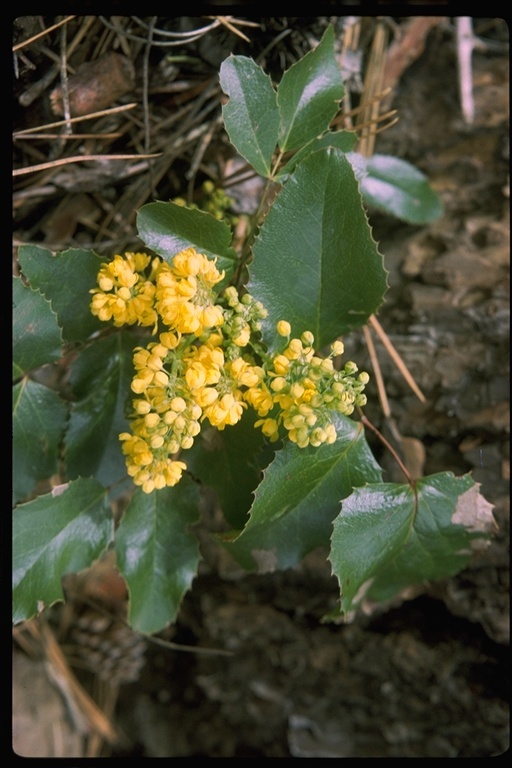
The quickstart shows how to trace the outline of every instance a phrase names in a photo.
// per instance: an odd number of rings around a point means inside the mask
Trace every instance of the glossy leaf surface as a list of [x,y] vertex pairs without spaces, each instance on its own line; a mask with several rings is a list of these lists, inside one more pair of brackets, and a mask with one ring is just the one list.
[[334,521],[331,555],[333,570],[339,581],[341,593],[341,614],[346,615],[365,598],[376,601],[389,599],[406,587],[455,574],[468,564],[472,555],[472,541],[476,538],[486,538],[493,528],[492,507],[479,495],[477,487],[470,476],[457,477],[448,472],[426,477],[416,483],[415,490],[408,485],[389,483],[369,484],[356,490],[342,502],[341,512]]
[[150,494],[143,493],[140,489],[136,490],[124,514],[116,534],[115,548],[118,566],[127,583],[129,591],[129,622],[138,631],[148,633],[157,632],[175,619],[183,596],[189,589],[196,574],[200,557],[198,541],[189,528],[199,519],[199,494],[197,486],[184,476],[178,486],[156,491]]
[[64,574],[77,572],[87,567],[105,551],[113,536],[113,519],[104,488],[94,480],[81,478],[67,485],[56,488],[51,492],[16,508],[13,514],[13,619],[14,623],[30,618],[38,611],[39,605],[48,606],[64,598],[61,581]]
[[254,246],[254,259],[250,267],[249,291],[267,307],[269,313],[264,322],[264,336],[271,349],[275,339],[275,324],[283,318],[289,322],[296,337],[306,330],[314,333],[317,349],[329,343],[339,336],[364,324],[382,303],[387,284],[383,260],[372,237],[352,167],[341,151],[330,148],[316,152],[299,165],[296,171],[286,183],[266,217]]

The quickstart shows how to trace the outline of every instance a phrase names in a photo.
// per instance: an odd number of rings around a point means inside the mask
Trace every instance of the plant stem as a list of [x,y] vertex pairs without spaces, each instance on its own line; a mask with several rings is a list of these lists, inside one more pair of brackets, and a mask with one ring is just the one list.
[[408,483],[414,491],[415,488],[415,482],[396,450],[393,447],[382,434],[375,425],[373,425],[365,415],[364,416],[360,410],[360,418],[363,425],[371,429],[381,442],[391,454],[403,473]]

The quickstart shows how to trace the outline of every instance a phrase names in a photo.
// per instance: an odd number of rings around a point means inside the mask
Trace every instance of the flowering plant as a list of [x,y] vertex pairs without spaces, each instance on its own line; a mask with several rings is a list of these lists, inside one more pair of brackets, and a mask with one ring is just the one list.
[[[417,222],[439,215],[439,202],[420,173],[397,160],[375,159],[373,165],[353,151],[358,136],[350,131],[329,129],[344,93],[334,49],[333,31],[329,28],[317,47],[284,73],[277,87],[252,59],[232,55],[221,65],[220,84],[228,99],[222,110],[226,132],[237,151],[268,184],[242,247],[234,248],[231,228],[221,217],[178,202],[150,202],[137,212],[137,230],[144,249],[103,259],[91,250],[72,249],[54,254],[38,245],[21,246],[18,255],[22,276],[13,278],[14,318],[14,620],[19,622],[62,597],[62,575],[85,568],[111,547],[129,592],[129,620],[136,629],[151,634],[175,620],[182,598],[192,584],[201,556],[194,528],[199,522],[202,488],[214,488],[226,525],[218,540],[245,569],[260,571],[292,567],[314,548],[324,546],[340,586],[339,617],[351,613],[365,600],[378,601],[392,597],[408,586],[456,573],[469,563],[473,543],[489,536],[493,514],[471,477],[443,473],[402,483],[382,483],[382,471],[366,442],[362,412],[369,375],[353,361],[343,361],[343,336],[365,324],[384,302],[388,277],[368,223],[364,201],[389,209],[391,185],[401,215]],[[54,362],[68,371],[59,392],[46,382],[43,373]],[[57,476],[49,491],[40,483]]]

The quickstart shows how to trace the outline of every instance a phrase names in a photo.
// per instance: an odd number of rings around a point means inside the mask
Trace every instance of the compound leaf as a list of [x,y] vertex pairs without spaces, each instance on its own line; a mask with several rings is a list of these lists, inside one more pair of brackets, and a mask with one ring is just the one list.
[[183,596],[189,589],[196,574],[200,555],[198,541],[189,528],[198,521],[199,490],[197,486],[187,477],[183,477],[178,486],[155,491],[149,494],[136,490],[126,510],[116,533],[115,547],[118,566],[127,583],[129,591],[129,620],[134,629],[147,634],[157,632],[175,620]]
[[64,598],[62,587],[62,578],[65,574],[79,571],[87,567],[105,551],[113,536],[113,519],[104,488],[95,480],[81,478],[66,485],[55,488],[49,493],[16,508],[13,515],[13,622],[17,623],[35,615],[39,605],[49,606]]
[[57,317],[50,304],[40,292],[25,285],[20,277],[13,277],[12,281],[13,293],[13,360],[12,367],[13,379],[18,378],[29,371],[57,360],[61,356],[62,346],[62,333],[57,322]]
[[443,204],[437,193],[433,190],[424,174],[406,161],[392,156],[375,154],[366,159],[366,174],[361,181],[361,190],[366,203],[409,223],[417,225],[429,223],[440,217],[443,212]]
[[245,412],[240,422],[233,427],[220,431],[213,427],[209,429],[203,425],[201,438],[197,438],[195,443],[185,456],[188,469],[195,475],[201,478],[202,482],[215,490],[225,518],[232,527],[240,529],[244,526],[253,500],[253,493],[261,478],[261,471],[268,462],[270,449],[260,429],[254,429],[254,423],[257,417],[252,409]]
[[43,247],[31,245],[24,245],[19,248],[18,257],[22,271],[32,287],[41,291],[50,302],[56,313],[66,341],[84,341],[94,332],[101,328],[103,324],[90,313],[91,291],[96,285],[97,274],[104,260],[91,250],[71,249],[55,254]]
[[93,476],[105,486],[109,486],[126,476],[126,468],[118,435],[129,427],[126,415],[127,399],[131,393],[130,384],[133,374],[133,350],[137,336],[131,333],[119,332],[94,342],[82,350],[72,365],[70,380],[77,398],[72,404],[69,424],[66,436],[66,456],[68,476],[75,479],[78,475]]
[[284,186],[266,217],[254,245],[254,259],[250,266],[249,291],[268,309],[268,316],[263,322],[264,337],[271,350],[276,342],[275,325],[281,318],[289,322],[296,337],[306,330],[314,333],[317,349],[332,342],[336,337],[364,324],[381,304],[386,288],[386,272],[368,223],[352,166],[343,153],[336,148],[327,148],[314,153],[300,164]]
[[480,496],[477,486],[469,475],[458,477],[447,471],[426,477],[416,483],[415,487],[391,483],[371,484],[358,488],[342,502],[341,512],[334,521],[330,559],[341,589],[341,614],[345,615],[358,606],[364,598],[376,602],[393,597],[406,587],[453,575],[463,569],[471,559],[473,541],[487,538],[494,524],[491,505]]
[[335,443],[318,447],[299,448],[288,440],[266,470],[262,481],[256,491],[248,522],[242,532],[235,532],[223,540],[224,545],[245,569],[262,571],[294,567],[311,549],[328,544],[332,528],[332,522],[339,510],[340,501],[352,492],[353,487],[366,482],[368,478],[378,481],[382,474],[369,448],[361,425],[342,415],[335,415],[334,422],[337,432],[337,439]]
[[13,387],[13,502],[15,503],[27,497],[34,489],[37,483],[57,472],[59,464],[59,451],[64,432],[68,411],[66,404],[62,401],[56,392],[41,384],[26,378]]
[[220,84],[225,94],[229,96],[229,100],[222,109],[225,128],[231,142],[241,156],[245,158],[261,176],[270,177],[272,156],[276,147],[279,128],[279,111],[277,107],[276,94],[270,79],[251,58],[230,55],[220,66]]
[[277,90],[277,100],[280,114],[279,145],[283,152],[296,149],[306,144],[327,130],[331,121],[339,110],[339,104],[344,94],[343,82],[340,69],[336,59],[334,47],[334,29],[331,25],[325,32],[318,46],[294,64],[284,73]]

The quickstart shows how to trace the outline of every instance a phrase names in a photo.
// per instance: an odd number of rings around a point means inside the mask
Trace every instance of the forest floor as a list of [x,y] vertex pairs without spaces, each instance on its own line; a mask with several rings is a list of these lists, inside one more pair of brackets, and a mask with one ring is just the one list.
[[[298,569],[258,575],[244,573],[203,533],[204,562],[175,624],[159,637],[191,649],[187,652],[145,643],[144,663],[134,680],[117,687],[79,670],[76,674],[121,736],[111,744],[84,737],[46,677],[43,661],[14,643],[14,750],[25,756],[198,757],[482,757],[502,755],[509,746],[509,206],[509,64],[507,24],[501,19],[477,19],[472,27],[480,42],[470,58],[474,117],[466,119],[459,90],[458,45],[454,18],[440,16],[408,49],[402,40],[414,17],[389,18],[389,52],[400,52],[387,107],[397,110],[398,121],[376,137],[375,152],[400,156],[424,172],[444,203],[444,215],[432,224],[417,227],[370,210],[370,221],[390,275],[390,288],[378,320],[426,397],[422,403],[410,389],[378,337],[374,340],[388,397],[392,424],[404,438],[405,455],[421,474],[450,470],[459,475],[470,471],[493,508],[498,530],[490,545],[459,576],[429,585],[344,625],[322,623],[322,618],[336,602],[337,588],[324,552],[314,551]],[[194,200],[204,179],[222,180],[231,161],[220,118],[221,95],[216,77],[220,63],[231,51],[256,58],[276,75],[314,44],[328,20],[321,18],[250,18],[254,26],[235,25],[248,41],[219,24],[194,40],[187,31],[212,19],[147,17],[144,26],[132,17],[77,17],[27,46],[21,44],[61,17],[22,17],[16,21],[17,68],[14,84],[15,170],[14,209],[14,242],[36,242],[53,249],[90,246],[103,256],[137,244],[133,212],[146,202],[179,196]],[[73,126],[78,138],[64,141],[56,129],[33,130],[59,120],[58,92],[65,27],[70,72],[85,62],[96,64],[69,91],[77,114],[105,113]],[[187,34],[178,47],[145,46],[151,24],[155,42],[161,29]],[[362,332],[345,340],[350,356],[372,371]],[[388,428],[372,377],[367,413],[383,432]],[[141,156],[135,159],[53,163],[79,154],[108,156],[122,153]],[[361,47],[367,54],[377,20],[362,18]],[[374,445],[387,479],[395,480],[394,469]],[[245,200],[238,191],[235,204],[242,212]],[[27,128],[43,136],[29,141]],[[161,153],[153,162],[142,156]],[[344,17],[335,17],[340,32]]]

